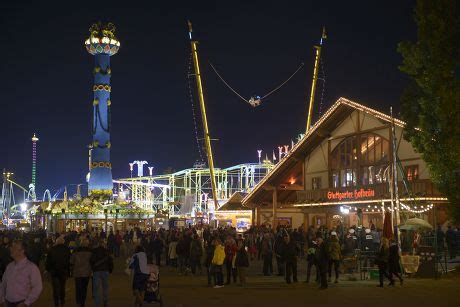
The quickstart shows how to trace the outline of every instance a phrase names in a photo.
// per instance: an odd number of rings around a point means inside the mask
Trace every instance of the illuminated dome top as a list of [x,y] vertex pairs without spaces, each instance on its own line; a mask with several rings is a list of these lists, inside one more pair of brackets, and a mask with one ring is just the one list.
[[37,142],[39,140],[38,137],[37,138],[35,132],[32,138],[32,141],[35,142]]
[[101,22],[94,24],[89,29],[90,33],[90,37],[85,41],[85,46],[88,52],[93,55],[98,54],[108,54],[111,56],[117,53],[120,46],[120,42],[115,38],[115,26],[111,23],[104,25]]

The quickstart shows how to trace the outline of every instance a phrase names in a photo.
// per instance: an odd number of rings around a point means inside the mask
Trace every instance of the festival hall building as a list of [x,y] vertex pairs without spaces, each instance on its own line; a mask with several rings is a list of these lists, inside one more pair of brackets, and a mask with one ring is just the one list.
[[393,145],[392,120],[395,128],[395,143],[398,162],[398,187],[401,206],[401,220],[417,215],[433,224],[435,213],[437,224],[447,223],[446,207],[447,199],[438,192],[430,179],[429,170],[421,157],[403,137],[405,123],[388,115],[341,97],[315,124],[309,131],[256,187],[242,201],[242,205],[253,209],[253,223],[260,225],[266,224],[273,225],[290,225],[294,228],[325,225],[329,228],[340,222],[346,226],[361,225],[369,228],[371,223],[378,227],[382,227],[384,210],[391,210],[391,192],[390,185],[393,156]]

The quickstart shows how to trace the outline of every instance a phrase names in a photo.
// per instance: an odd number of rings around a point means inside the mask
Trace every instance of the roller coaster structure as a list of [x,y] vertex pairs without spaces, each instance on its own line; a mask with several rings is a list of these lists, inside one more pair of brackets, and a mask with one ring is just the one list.
[[[211,176],[209,168],[201,168],[195,167],[168,174],[150,176],[126,178],[113,181],[117,185],[117,193],[118,197],[130,199],[144,209],[156,211],[161,210],[168,210],[170,216],[175,216],[185,214],[194,214],[198,212],[204,212],[211,211],[216,209],[212,197]],[[223,169],[215,168],[214,173],[216,184],[217,204],[221,205],[227,200],[236,192],[241,192],[246,193],[251,191],[255,186],[274,166],[271,162],[267,161],[262,163],[253,163],[241,164]]]

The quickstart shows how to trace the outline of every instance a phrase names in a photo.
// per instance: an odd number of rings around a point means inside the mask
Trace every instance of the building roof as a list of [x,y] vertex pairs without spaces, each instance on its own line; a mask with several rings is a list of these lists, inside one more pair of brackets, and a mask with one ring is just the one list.
[[246,210],[251,210],[251,208],[244,206],[243,206],[242,202],[243,198],[248,194],[246,193],[240,192],[236,192],[217,210],[220,211],[225,211]]
[[[252,191],[243,198],[242,205],[251,207],[255,206],[254,202],[263,191],[268,189],[272,189],[280,184],[280,180],[285,176],[287,172],[295,167],[306,157],[306,153],[319,146],[323,140],[328,138],[335,129],[351,114],[356,110],[366,113],[380,120],[385,123],[390,124],[393,120],[396,125],[402,127],[406,126],[405,122],[373,109],[352,101],[342,97],[337,100],[311,128],[303,137],[290,151],[256,186]],[[288,200],[296,190],[303,190],[303,187],[294,185],[289,187],[284,186],[280,191],[279,200],[283,199]],[[299,170],[301,174],[303,170]]]

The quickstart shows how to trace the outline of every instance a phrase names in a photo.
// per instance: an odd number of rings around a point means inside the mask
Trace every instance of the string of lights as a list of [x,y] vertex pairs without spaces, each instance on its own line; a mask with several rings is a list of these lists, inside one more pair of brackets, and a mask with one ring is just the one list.
[[[425,205],[414,206],[410,206],[400,202],[401,207],[401,211],[405,211],[413,213],[419,214],[427,212],[433,208],[434,206],[433,204]],[[360,209],[364,212],[368,212],[381,213],[388,211],[389,212],[396,211],[399,209],[397,208],[393,209],[389,206],[367,205],[367,207],[364,207]],[[356,212],[359,208],[356,206],[341,206],[343,207],[347,210]]]

